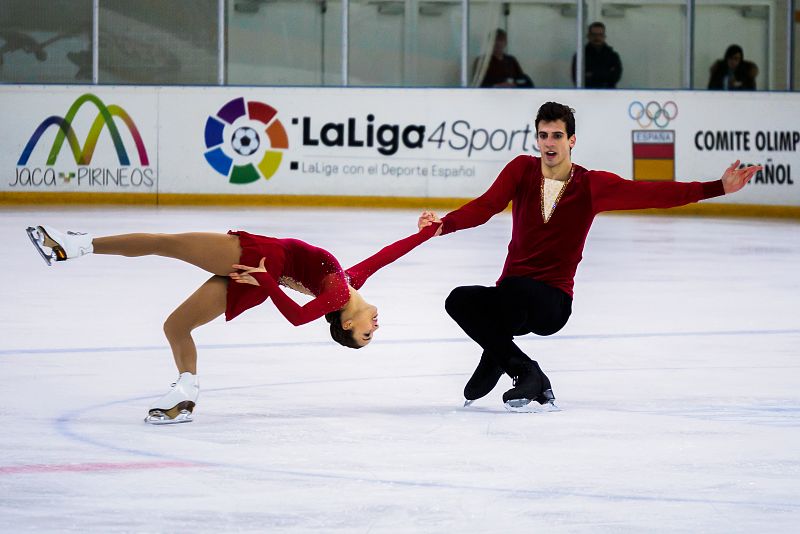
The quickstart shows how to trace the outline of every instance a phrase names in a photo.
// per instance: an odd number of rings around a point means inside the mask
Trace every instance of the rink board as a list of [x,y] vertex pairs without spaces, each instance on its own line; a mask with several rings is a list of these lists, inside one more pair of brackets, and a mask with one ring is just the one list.
[[0,88],[0,111],[2,115],[0,200],[26,202],[48,199],[85,202],[95,195],[115,194],[109,201],[139,203],[256,204],[272,200],[316,197],[337,204],[348,198],[375,198],[367,203],[400,202],[407,206],[415,200],[462,199],[482,194],[505,164],[518,154],[536,154],[534,117],[539,106],[550,99],[565,103],[576,109],[577,141],[572,160],[586,167],[607,170],[629,179],[650,157],[673,169],[675,181],[715,180],[734,159],[766,167],[743,192],[711,202],[736,205],[800,207],[800,163],[797,148],[800,143],[800,96],[789,93],[730,94],[692,91],[628,91],[335,88],[74,86],[6,86]]

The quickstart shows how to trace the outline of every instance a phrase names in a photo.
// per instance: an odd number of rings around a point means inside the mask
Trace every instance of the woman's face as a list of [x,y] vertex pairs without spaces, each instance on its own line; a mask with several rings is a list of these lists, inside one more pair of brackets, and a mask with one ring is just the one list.
[[727,60],[728,68],[731,70],[735,70],[742,61],[742,54],[738,53],[734,53],[734,54],[730,56]]
[[374,306],[370,305],[357,312],[352,318],[343,324],[343,328],[352,332],[353,339],[362,347],[366,345],[372,340],[374,332],[379,328],[378,321],[378,309]]

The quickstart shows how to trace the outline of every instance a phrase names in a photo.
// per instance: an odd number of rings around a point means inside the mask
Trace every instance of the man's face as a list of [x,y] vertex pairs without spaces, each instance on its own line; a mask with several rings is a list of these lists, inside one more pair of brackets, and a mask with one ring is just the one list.
[[493,51],[494,55],[499,56],[504,54],[507,44],[507,39],[501,36],[497,36],[495,40]]
[[605,42],[606,37],[604,28],[598,26],[594,26],[589,29],[588,36],[589,43],[593,46],[597,47],[601,47]]
[[561,164],[570,157],[570,151],[574,147],[576,139],[575,134],[568,138],[567,134],[566,123],[561,119],[550,122],[541,121],[537,128],[537,142],[541,155],[543,163],[549,167],[556,167]]

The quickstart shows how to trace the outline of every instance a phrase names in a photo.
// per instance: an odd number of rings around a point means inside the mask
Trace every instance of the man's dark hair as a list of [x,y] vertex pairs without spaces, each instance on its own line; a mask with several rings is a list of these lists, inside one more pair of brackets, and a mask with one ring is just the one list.
[[341,310],[336,310],[336,311],[325,314],[325,319],[330,325],[330,333],[333,340],[345,347],[359,349],[363,347],[357,343],[353,337],[353,331],[343,329],[341,322]]
[[597,21],[589,25],[588,30],[589,32],[593,28],[601,28],[605,34],[605,32],[606,28],[604,24],[604,23]]
[[498,28],[495,33],[495,39],[502,39],[507,41],[507,33],[504,29]]
[[567,137],[572,137],[575,133],[575,121],[574,114],[575,110],[565,105],[554,102],[547,102],[539,108],[535,121],[535,126],[537,131],[540,122],[552,122],[558,120],[562,120],[566,123]]

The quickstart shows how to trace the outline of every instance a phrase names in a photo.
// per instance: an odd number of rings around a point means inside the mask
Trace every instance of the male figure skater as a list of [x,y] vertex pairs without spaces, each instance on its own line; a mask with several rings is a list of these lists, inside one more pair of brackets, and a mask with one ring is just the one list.
[[[739,160],[727,168],[720,180],[709,182],[634,182],[605,171],[588,170],[571,162],[571,150],[576,144],[574,110],[562,104],[547,102],[539,109],[535,122],[540,157],[522,155],[509,162],[484,194],[445,216],[437,233],[446,234],[480,225],[512,203],[512,234],[503,271],[495,287],[467,286],[454,288],[446,300],[445,307],[448,313],[483,350],[480,361],[464,390],[466,405],[490,393],[504,372],[513,378],[514,387],[502,395],[506,408],[512,411],[532,411],[536,405],[528,406],[533,400],[547,408],[555,408],[551,383],[538,364],[521,351],[513,341],[513,337],[531,333],[543,336],[555,334],[565,325],[571,313],[574,277],[588,232],[595,216],[602,211],[674,207],[739,191],[761,167],[755,166],[739,169]],[[426,211],[420,219],[420,227],[439,221],[435,214]]]

